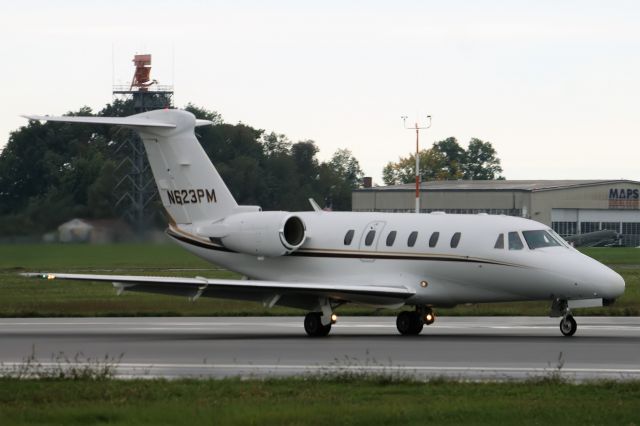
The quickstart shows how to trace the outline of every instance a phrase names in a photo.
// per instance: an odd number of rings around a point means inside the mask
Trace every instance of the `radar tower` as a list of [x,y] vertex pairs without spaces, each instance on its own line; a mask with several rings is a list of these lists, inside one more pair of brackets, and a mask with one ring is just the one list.
[[[116,206],[123,214],[126,220],[132,225],[139,237],[149,229],[154,221],[148,210],[150,205],[157,197],[157,192],[149,164],[144,151],[144,145],[135,132],[128,131],[126,137],[117,148],[117,153],[122,153],[122,159],[117,166],[117,171],[124,171],[123,175],[116,185],[115,189],[118,196]],[[114,85],[112,94],[115,99],[120,99],[125,101],[132,100],[135,114],[153,110],[172,107],[173,95],[173,87],[168,85],[160,85],[157,80],[151,78],[151,54],[136,54],[133,60],[135,71],[130,86]]]

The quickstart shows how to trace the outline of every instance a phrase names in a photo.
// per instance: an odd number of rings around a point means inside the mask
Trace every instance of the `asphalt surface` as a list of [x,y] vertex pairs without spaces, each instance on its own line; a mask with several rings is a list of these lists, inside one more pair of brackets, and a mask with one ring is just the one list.
[[0,369],[7,373],[30,364],[30,368],[66,368],[90,365],[110,365],[118,377],[199,377],[312,375],[347,374],[378,374],[424,378],[443,376],[474,380],[507,380],[559,374],[571,380],[610,379],[640,379],[640,317],[576,317],[579,331],[570,339],[559,334],[558,319],[535,317],[440,317],[434,325],[426,326],[421,335],[413,337],[400,336],[395,327],[395,317],[341,317],[328,338],[310,338],[305,335],[301,317],[221,318],[100,318],[0,319]]

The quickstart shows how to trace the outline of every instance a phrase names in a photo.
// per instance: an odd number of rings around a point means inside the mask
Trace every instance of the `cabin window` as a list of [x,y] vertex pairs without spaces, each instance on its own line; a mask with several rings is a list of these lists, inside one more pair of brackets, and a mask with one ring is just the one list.
[[429,247],[431,248],[435,247],[438,241],[439,236],[439,232],[433,232],[429,240]]
[[504,249],[504,234],[500,233],[498,237],[494,246],[495,249]]
[[352,229],[353,230],[348,230],[344,238],[344,245],[350,245],[353,239],[355,231]]
[[457,248],[458,245],[461,237],[461,233],[459,232],[457,232],[453,234],[450,244],[451,248]]
[[418,236],[418,232],[416,231],[414,231],[409,235],[407,243],[408,247],[413,247],[415,244]]
[[367,246],[371,246],[375,238],[376,231],[374,230],[370,230],[367,234],[365,238],[365,245]]
[[390,247],[391,246],[393,245],[396,237],[397,233],[396,231],[391,231],[388,235],[386,239],[386,245]]
[[524,248],[522,241],[518,233],[516,232],[509,232],[508,235],[509,250],[520,250]]
[[554,246],[560,246],[560,243],[554,238],[548,232],[544,230],[533,230],[531,231],[523,231],[522,233],[527,244],[530,249],[534,249],[538,248]]

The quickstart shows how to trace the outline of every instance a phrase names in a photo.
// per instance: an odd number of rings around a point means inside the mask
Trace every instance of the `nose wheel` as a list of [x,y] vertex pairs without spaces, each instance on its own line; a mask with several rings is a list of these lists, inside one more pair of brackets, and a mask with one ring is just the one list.
[[553,300],[550,311],[550,317],[562,317],[559,326],[561,332],[564,336],[569,337],[573,336],[577,329],[577,324],[572,314],[566,299],[556,298],[558,299]]
[[562,319],[559,324],[560,330],[563,335],[567,337],[573,336],[577,329],[577,324],[575,320],[571,314],[566,314]]

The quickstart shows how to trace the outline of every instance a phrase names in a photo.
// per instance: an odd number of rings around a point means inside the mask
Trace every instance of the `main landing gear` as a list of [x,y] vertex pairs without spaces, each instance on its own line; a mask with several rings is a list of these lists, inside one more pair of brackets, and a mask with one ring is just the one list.
[[432,325],[435,321],[436,317],[431,308],[422,306],[416,306],[416,311],[403,311],[398,314],[396,322],[397,328],[401,335],[418,335],[422,330],[424,325]]
[[332,310],[341,304],[339,303],[333,303],[327,298],[322,297],[318,299],[318,303],[316,307],[317,311],[308,313],[305,317],[304,322],[304,328],[309,337],[324,337],[328,335],[333,324],[337,323],[337,316]]
[[550,314],[551,317],[562,317],[559,326],[561,332],[564,336],[569,337],[573,336],[577,329],[577,324],[572,314],[568,304],[567,300],[555,299],[552,303]]
[[322,312],[310,312],[305,316],[304,323],[304,327],[307,334],[311,337],[324,337],[328,335],[331,329],[332,323],[331,321],[326,325],[322,323]]

